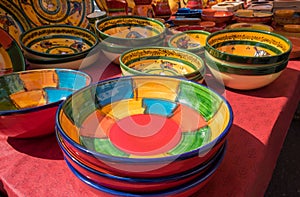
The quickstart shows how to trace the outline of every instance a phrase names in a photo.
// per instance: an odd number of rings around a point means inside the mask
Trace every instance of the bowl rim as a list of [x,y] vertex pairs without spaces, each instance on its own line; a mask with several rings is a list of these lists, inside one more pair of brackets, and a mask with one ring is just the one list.
[[[71,58],[75,56],[81,55],[85,55],[87,54],[97,46],[99,42],[99,40],[95,33],[92,32],[87,29],[77,26],[74,26],[62,24],[56,24],[54,25],[47,25],[35,27],[28,30],[24,32],[20,35],[19,40],[21,46],[23,50],[31,54],[33,54],[41,57],[52,58],[55,60],[63,58]],[[95,38],[95,42],[91,47],[84,51],[72,54],[57,54],[45,53],[34,50],[29,47],[28,47],[23,43],[23,39],[27,34],[44,29],[52,29],[54,28],[59,28],[57,29],[66,28],[76,30],[84,31],[85,33],[89,34],[93,37]],[[27,56],[25,52],[25,58]],[[53,60],[48,60],[51,61]]]
[[[170,47],[162,47],[154,46],[150,46],[148,47],[140,47],[131,49],[124,52],[119,56],[120,67],[126,69],[126,70],[138,75],[144,75],[148,76],[151,75],[155,75],[153,74],[148,74],[144,72],[141,72],[135,69],[133,69],[129,67],[123,63],[122,58],[129,53],[140,50],[155,49],[161,49],[171,51],[175,51],[179,53],[185,53],[192,56],[196,59],[198,59],[201,63],[201,67],[194,71],[190,73],[188,73],[181,75],[175,75],[172,77],[187,77],[201,74],[203,79],[206,70],[205,63],[203,59],[201,57],[194,53],[193,52],[178,48]],[[184,33],[183,31],[182,33]]]
[[[188,34],[186,35],[191,34],[193,34],[198,33],[202,35],[206,35],[206,36],[210,35],[210,32],[203,30],[185,30],[187,31],[180,32],[173,35],[169,38],[167,42],[169,47],[181,49],[183,48],[181,48],[176,47],[170,43],[176,38],[183,35]],[[205,45],[204,43],[204,45],[196,48],[188,49],[183,49],[191,52],[199,51],[198,50],[204,49]],[[202,21],[205,22],[211,22],[215,23],[212,21]]]
[[[57,106],[65,100],[63,99],[57,100],[59,101],[49,103],[39,106],[32,107],[19,109],[15,110],[4,110],[0,111],[0,116],[12,115],[17,114],[24,114],[40,110],[44,110],[48,108],[55,107],[59,107]],[[91,84],[92,83],[92,79],[90,75],[84,72],[72,69],[60,68],[46,68],[42,69],[36,69],[21,71],[8,74],[1,76],[0,77],[1,78],[3,78],[7,76],[15,75],[19,75],[21,73],[30,73],[39,72],[58,71],[71,72],[76,73],[80,75],[85,77],[87,80],[87,86]],[[79,91],[80,89],[76,90],[72,93]]]
[[[68,96],[59,106],[56,112],[55,121],[56,122],[55,127],[56,129],[62,137],[64,139],[70,144],[83,153],[93,157],[99,158],[106,161],[121,163],[129,163],[133,164],[142,163],[158,163],[171,161],[178,160],[182,160],[190,158],[197,156],[202,153],[205,153],[211,149],[216,146],[222,141],[223,141],[229,132],[232,126],[234,117],[232,108],[230,104],[223,96],[219,94],[214,90],[207,87],[202,84],[198,83],[185,79],[178,78],[170,76],[148,75],[136,75],[134,76],[125,76],[112,78],[104,80],[94,83],[89,86],[83,88],[73,94]],[[228,109],[229,113],[228,123],[224,129],[220,134],[220,135],[213,140],[206,144],[193,150],[177,155],[173,155],[164,157],[150,158],[127,158],[115,156],[108,155],[87,149],[80,144],[77,143],[64,132],[61,126],[59,119],[59,115],[65,103],[72,98],[73,95],[80,94],[80,92],[84,91],[89,88],[114,81],[119,80],[130,80],[133,78],[147,78],[155,80],[155,78],[174,80],[180,80],[188,84],[196,86],[200,86],[205,89],[210,91],[221,99]]]
[[[115,16],[110,16],[100,19],[95,22],[95,28],[97,32],[97,34],[100,38],[98,39],[102,40],[117,44],[122,43],[126,44],[126,42],[130,46],[144,46],[142,45],[147,44],[150,42],[156,42],[163,39],[165,37],[167,29],[165,25],[160,21],[154,18],[144,17],[145,16],[131,15],[117,15]],[[134,39],[117,37],[107,34],[100,30],[99,30],[98,26],[100,23],[115,19],[118,19],[116,18],[125,19],[140,19],[146,21],[150,21],[156,23],[163,28],[163,31],[158,34],[154,36],[142,38]]]
[[[238,28],[234,29],[226,29],[214,32],[209,35],[206,40],[205,50],[210,53],[210,54],[216,58],[230,62],[234,62],[251,64],[269,64],[288,59],[290,53],[292,49],[292,44],[290,40],[284,36],[281,35],[276,33],[263,30],[252,29],[246,28]],[[281,39],[282,40],[288,44],[289,46],[288,50],[282,53],[271,56],[264,56],[260,57],[244,56],[235,55],[228,53],[220,51],[209,44],[209,40],[216,35],[231,33],[235,33],[233,32],[253,32],[267,35],[271,35]]]

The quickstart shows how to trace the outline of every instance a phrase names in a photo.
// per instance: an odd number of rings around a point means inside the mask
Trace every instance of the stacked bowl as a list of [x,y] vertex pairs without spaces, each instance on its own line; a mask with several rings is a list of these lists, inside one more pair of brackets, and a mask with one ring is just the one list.
[[175,196],[190,195],[205,185],[217,170],[224,156],[226,147],[226,139],[231,127],[233,116],[231,107],[225,99],[210,89],[200,84],[180,78],[152,75],[154,76],[129,76],[101,81],[88,87],[84,88],[68,97],[56,112],[56,133],[57,139],[69,167],[78,178],[92,187],[98,192],[110,196]]
[[212,73],[221,83],[230,88],[242,90],[248,90],[263,87],[269,84],[279,77],[282,72],[287,66],[292,46],[291,42],[284,36],[268,31],[243,28],[236,29],[228,29],[212,33],[207,37],[205,49],[205,56],[206,64]]
[[100,45],[104,54],[105,54],[107,58],[117,64],[119,64],[119,57],[122,53],[126,51],[137,47],[152,46],[163,46],[166,33],[166,28],[163,23],[158,20],[152,18],[137,16],[125,15],[127,16],[111,16],[98,20],[95,24],[98,36],[101,41]]

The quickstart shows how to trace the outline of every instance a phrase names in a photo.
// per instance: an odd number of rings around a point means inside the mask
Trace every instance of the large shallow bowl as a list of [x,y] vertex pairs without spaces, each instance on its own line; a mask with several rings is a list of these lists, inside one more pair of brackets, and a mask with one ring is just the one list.
[[166,75],[186,78],[187,79],[196,81],[203,82],[205,71],[205,65],[203,61],[200,57],[193,53],[184,50],[167,47],[144,47],[140,48],[136,48],[125,52],[120,56],[120,65],[123,76],[130,75]]
[[234,14],[232,13],[234,12],[226,11],[216,11],[210,14],[206,14],[205,12],[202,12],[201,17],[202,20],[207,21],[212,21],[216,23],[227,23],[231,22],[232,19]]
[[1,96],[0,103],[0,114],[1,118],[0,125],[0,134],[10,137],[23,138],[35,137],[53,133],[55,124],[55,113],[61,101],[75,91],[88,85],[91,83],[91,78],[83,72],[65,69],[38,69],[36,70],[22,71],[0,76],[0,92]]
[[230,106],[225,99],[210,89],[200,84],[179,78],[163,76],[131,76],[112,79],[100,82],[83,89],[68,97],[58,109],[56,119],[56,128],[66,146],[79,159],[96,166],[100,169],[111,172],[116,175],[134,177],[160,177],[172,175],[187,171],[209,160],[223,145],[232,124],[233,114]]
[[207,38],[205,47],[207,52],[212,56],[218,59],[222,60],[226,62],[230,62],[250,64],[271,64],[283,61],[288,59],[292,48],[291,42],[285,37],[281,35],[271,32],[259,30],[247,29],[228,29],[216,32],[210,34]]
[[21,34],[20,39],[20,43],[24,51],[24,55],[30,64],[31,63],[37,67],[46,68],[50,66],[44,66],[45,62],[48,65],[61,63],[72,62],[73,67],[69,66],[71,68],[78,68],[78,64],[77,61],[82,60],[88,56],[98,44],[98,39],[95,34],[88,30],[83,28],[65,25],[48,25],[45,26],[33,28]]
[[205,45],[206,43],[206,39],[210,33],[206,31],[198,30],[191,30],[187,31],[175,34],[171,36],[168,40],[168,46],[171,47],[176,48],[183,49],[196,54],[199,55],[203,54]]
[[103,186],[108,188],[126,192],[131,192],[146,193],[163,191],[169,189],[173,189],[198,178],[201,174],[205,173],[207,169],[209,169],[214,162],[223,158],[225,154],[225,149],[226,143],[222,146],[214,156],[208,161],[186,172],[175,175],[164,177],[142,178],[138,178],[124,177],[100,171],[93,167],[93,168],[86,165],[82,162],[76,159],[64,144],[61,140],[60,134],[57,134],[57,139],[64,156],[65,161],[80,173],[88,179]]
[[13,72],[21,71],[25,70],[25,60],[22,52],[21,49],[15,39],[7,33],[4,29],[0,28],[0,76],[4,74],[7,74]]

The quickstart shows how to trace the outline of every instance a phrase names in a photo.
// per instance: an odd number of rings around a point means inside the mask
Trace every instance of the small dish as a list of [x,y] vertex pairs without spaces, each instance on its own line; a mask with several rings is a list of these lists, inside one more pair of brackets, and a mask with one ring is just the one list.
[[202,20],[207,21],[212,21],[216,23],[226,23],[231,21],[233,17],[233,12],[225,11],[217,11],[215,12],[211,15],[206,15],[202,13],[201,18]]
[[284,25],[283,28],[284,30],[288,32],[299,33],[300,31],[300,25],[292,24],[286,24],[288,25]]

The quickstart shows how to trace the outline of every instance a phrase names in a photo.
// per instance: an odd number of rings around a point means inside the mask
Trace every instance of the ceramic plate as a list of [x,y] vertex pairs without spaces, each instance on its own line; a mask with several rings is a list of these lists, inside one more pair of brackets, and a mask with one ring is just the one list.
[[88,25],[88,21],[86,18],[86,16],[94,11],[94,5],[92,0],[78,0],[74,1],[68,0],[69,1],[63,0],[33,0],[29,1],[19,0],[13,0],[16,5],[23,11],[33,26],[40,26],[54,24],[65,24],[74,26],[87,27]]
[[4,29],[0,28],[0,76],[6,74],[13,72],[25,70],[25,60],[21,50],[18,44],[17,43]]
[[2,0],[0,2],[0,27],[7,31],[18,43],[20,34],[29,29],[30,29],[30,25],[21,11],[16,5],[11,2],[7,0],[2,1]]

